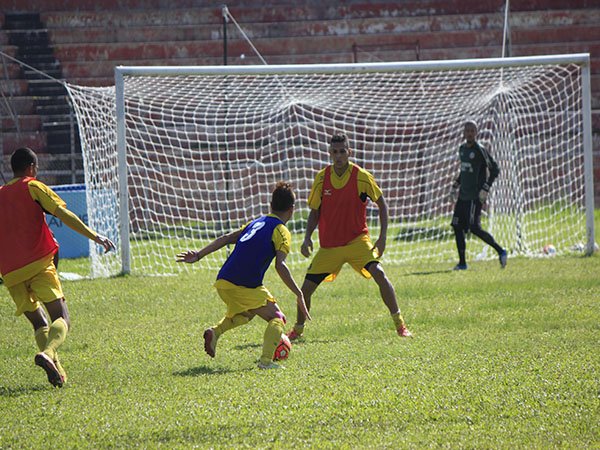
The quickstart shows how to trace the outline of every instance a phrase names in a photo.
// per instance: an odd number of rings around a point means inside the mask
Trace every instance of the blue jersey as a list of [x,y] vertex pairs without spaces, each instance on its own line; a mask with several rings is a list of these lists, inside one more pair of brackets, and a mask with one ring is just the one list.
[[276,254],[276,252],[272,238],[275,228],[283,223],[279,218],[270,216],[263,216],[249,223],[240,235],[233,251],[227,259],[218,274],[217,279],[224,279],[236,285],[251,288],[255,288],[262,285],[265,273]]

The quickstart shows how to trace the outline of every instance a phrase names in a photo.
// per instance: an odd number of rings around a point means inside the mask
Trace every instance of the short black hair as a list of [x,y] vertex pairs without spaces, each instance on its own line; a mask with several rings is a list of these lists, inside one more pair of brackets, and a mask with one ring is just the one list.
[[346,135],[342,133],[337,133],[332,135],[330,142],[330,144],[337,143],[344,143],[346,148],[348,147],[348,139]]
[[282,212],[286,211],[295,204],[295,195],[292,188],[291,184],[286,182],[281,181],[276,184],[274,191],[273,189],[271,204],[271,209],[275,212]]
[[478,126],[476,122],[474,120],[470,119],[469,119],[464,122],[464,127],[471,126],[478,130]]
[[37,164],[37,156],[33,150],[27,147],[21,147],[14,151],[11,157],[11,168],[15,174],[20,173],[24,171],[33,164]]

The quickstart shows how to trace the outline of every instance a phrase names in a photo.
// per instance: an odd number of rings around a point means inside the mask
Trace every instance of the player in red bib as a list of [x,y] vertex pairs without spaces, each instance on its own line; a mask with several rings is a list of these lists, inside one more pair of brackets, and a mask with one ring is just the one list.
[[[388,222],[388,209],[381,190],[370,173],[348,160],[351,155],[347,137],[342,134],[336,134],[331,139],[329,152],[333,163],[318,173],[312,187],[308,202],[310,209],[304,240],[300,252],[307,257],[311,254],[313,247],[311,236],[318,225],[320,246],[310,265],[301,289],[308,309],[310,308],[312,295],[322,281],[333,281],[344,264],[348,263],[358,272],[366,278],[373,278],[379,287],[382,300],[389,310],[398,334],[403,337],[411,337],[399,309],[394,288],[387,277],[379,260],[385,251]],[[378,205],[381,229],[379,237],[373,246],[369,237],[366,216],[367,197]],[[306,318],[302,311],[298,309],[296,323],[288,335],[292,341],[302,336]]]
[[40,352],[35,355],[35,363],[44,369],[51,384],[61,388],[66,380],[66,374],[58,358],[57,350],[65,340],[70,324],[68,310],[54,262],[58,246],[46,222],[45,213],[55,216],[72,229],[100,245],[107,251],[115,248],[112,241],[90,229],[77,216],[67,209],[64,201],[46,185],[36,179],[38,164],[37,156],[31,149],[24,147],[16,150],[11,156],[11,162],[14,178],[0,188],[0,273],[17,308],[16,315],[24,314],[33,326],[35,338]]

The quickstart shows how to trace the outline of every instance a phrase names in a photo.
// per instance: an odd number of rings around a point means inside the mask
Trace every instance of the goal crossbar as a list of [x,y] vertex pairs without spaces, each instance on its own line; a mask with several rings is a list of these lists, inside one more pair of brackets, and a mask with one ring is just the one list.
[[143,76],[196,75],[221,75],[225,74],[238,75],[293,74],[326,73],[341,73],[358,72],[362,73],[375,72],[406,71],[414,71],[478,69],[569,63],[584,65],[589,65],[590,61],[589,53],[546,55],[501,58],[486,58],[428,61],[354,63],[350,64],[339,63],[325,64],[238,65],[216,66],[117,66],[114,71],[123,75]]

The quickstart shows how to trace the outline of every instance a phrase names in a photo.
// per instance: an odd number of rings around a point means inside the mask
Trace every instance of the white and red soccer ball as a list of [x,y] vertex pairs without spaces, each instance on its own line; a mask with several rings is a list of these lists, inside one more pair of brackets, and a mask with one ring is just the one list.
[[292,345],[290,339],[284,334],[282,334],[281,339],[275,350],[273,357],[273,361],[279,361],[287,359],[291,350]]

